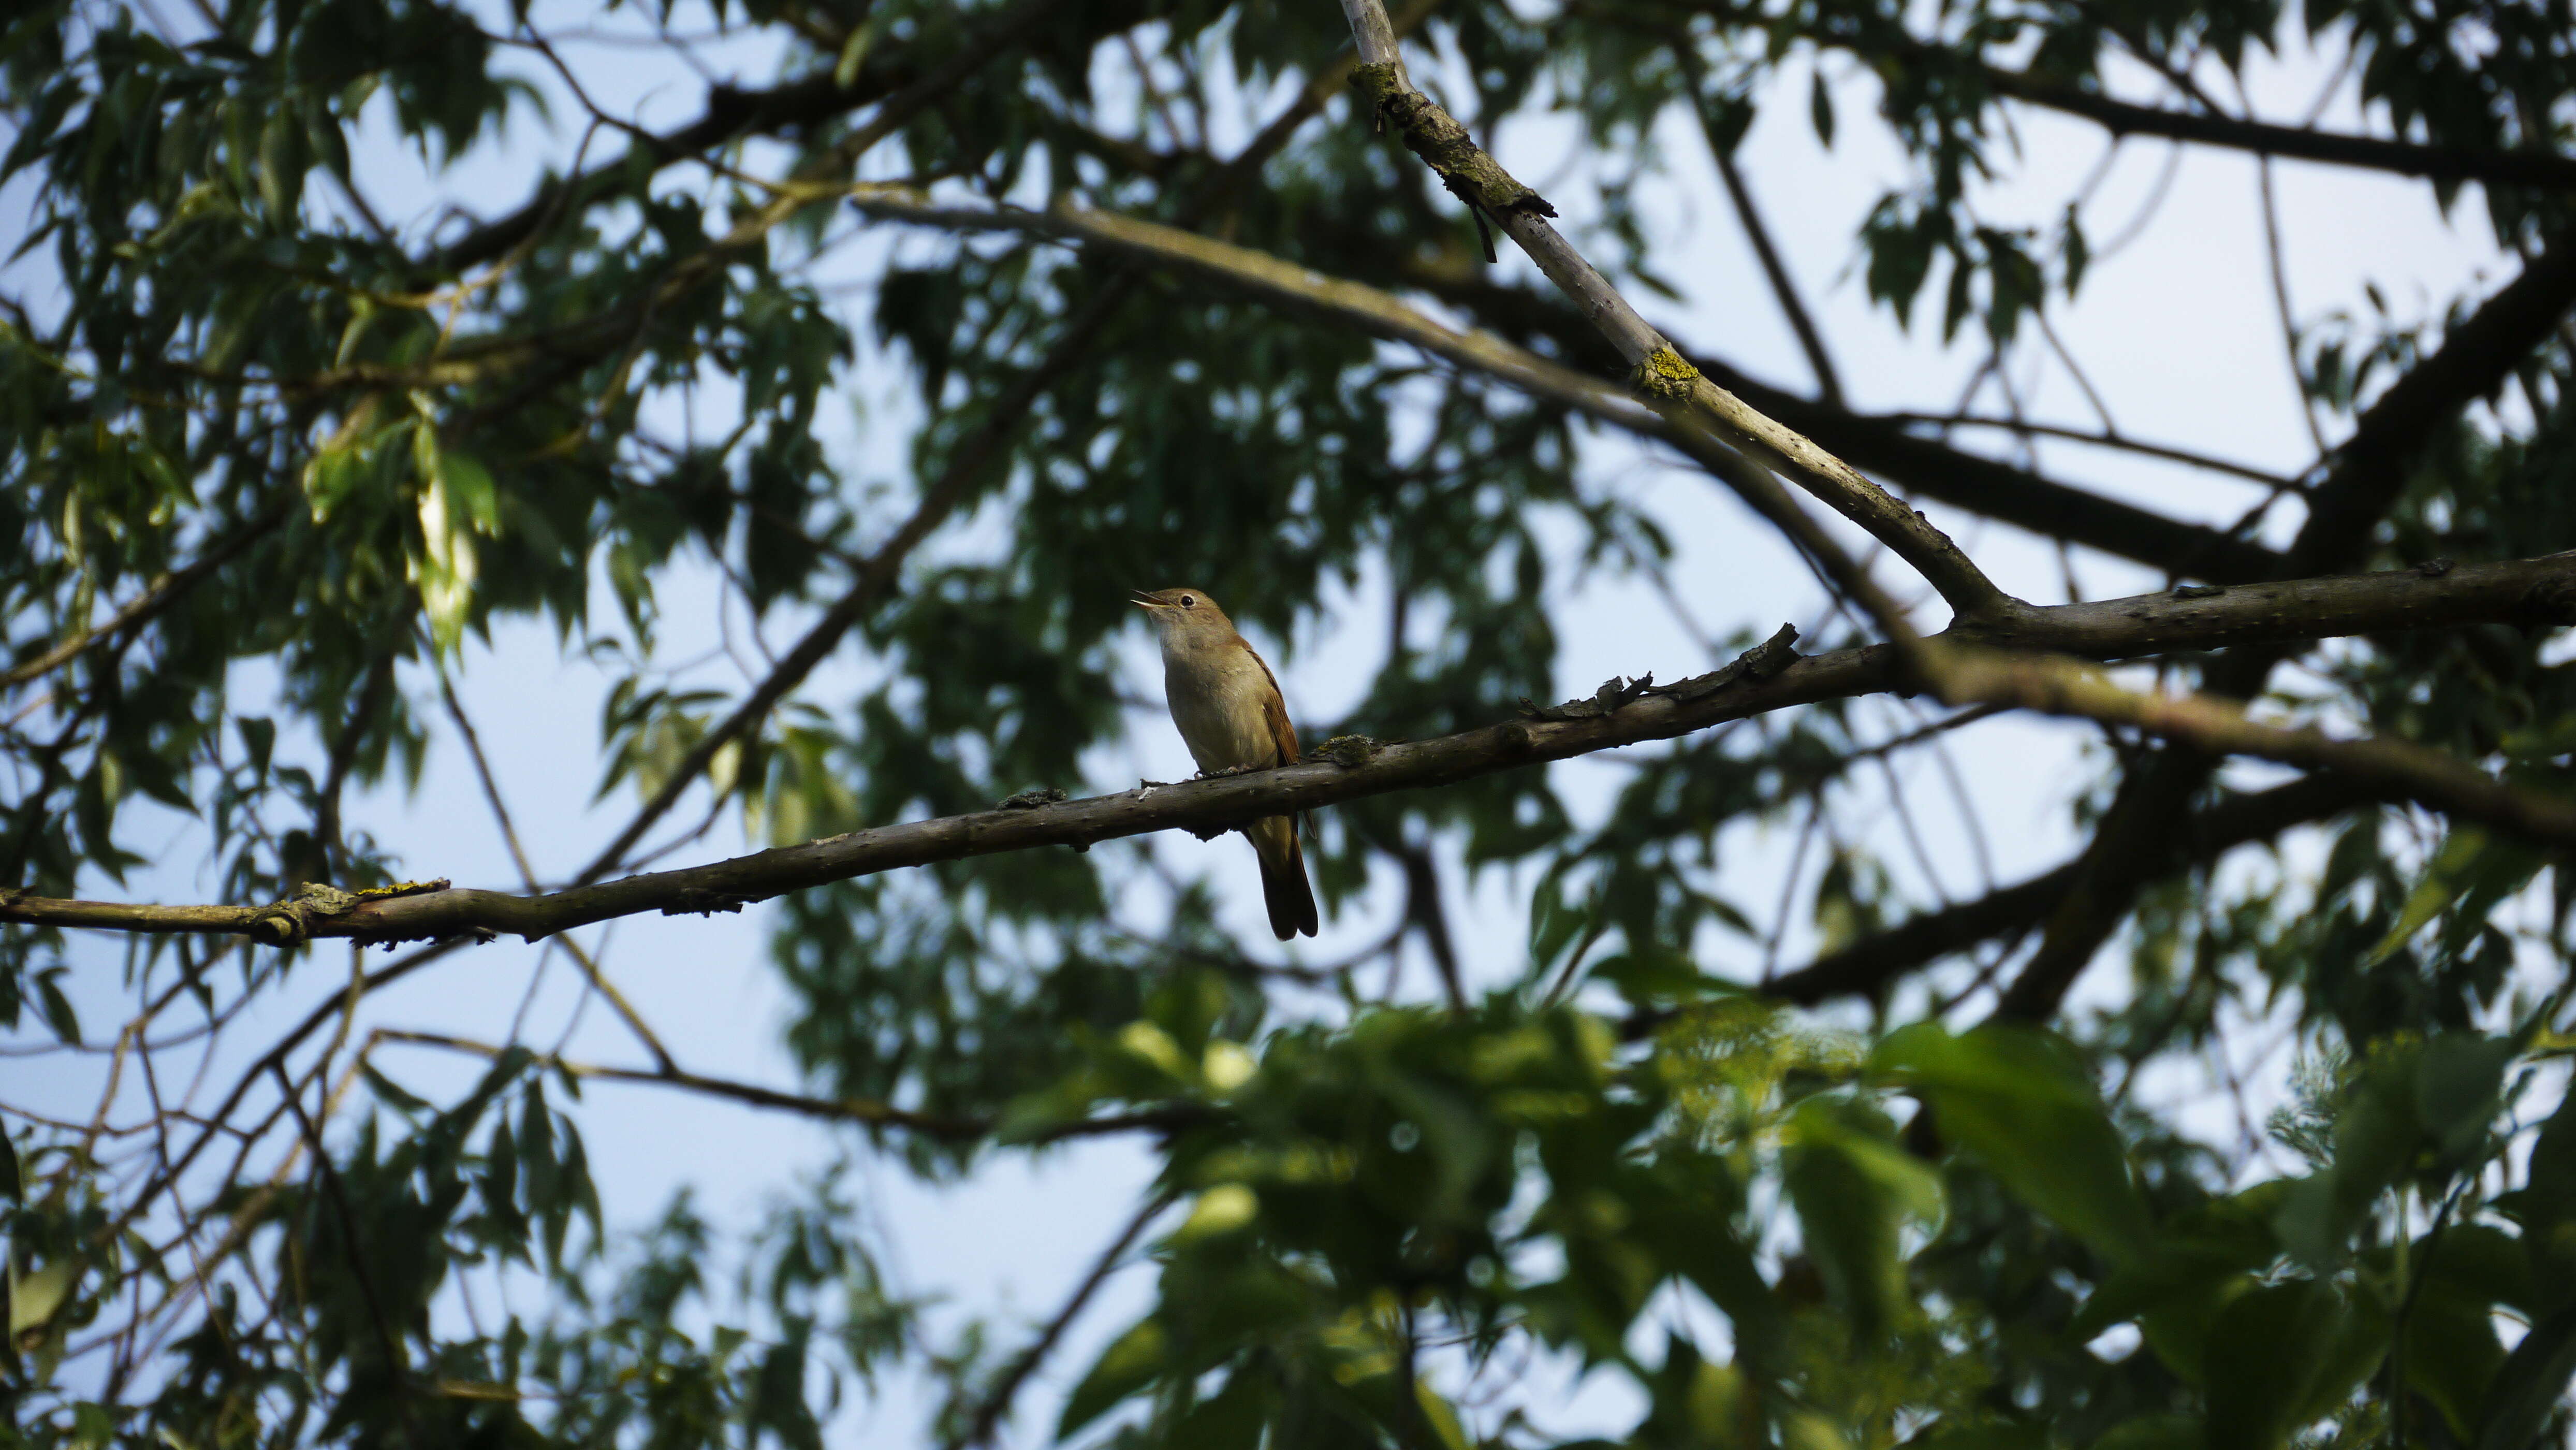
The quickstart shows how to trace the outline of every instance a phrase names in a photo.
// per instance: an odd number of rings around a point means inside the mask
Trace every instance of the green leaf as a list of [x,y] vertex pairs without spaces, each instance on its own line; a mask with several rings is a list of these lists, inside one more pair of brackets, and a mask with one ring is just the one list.
[[1802,1239],[1835,1302],[1851,1315],[1856,1337],[1868,1345],[1891,1323],[1907,1291],[1900,1236],[1905,1220],[1935,1220],[1942,1210],[1941,1188],[1937,1172],[1893,1143],[1889,1122],[1872,1108],[1846,1099],[1814,1097],[1799,1105],[1789,1125],[1782,1178],[1798,1213]]
[[833,76],[835,87],[846,89],[852,84],[867,54],[873,35],[873,22],[863,22],[853,28],[837,56]]
[[2202,1376],[2207,1392],[2210,1450],[2272,1450],[2287,1443],[2291,1432],[2329,1412],[2377,1366],[2387,1346],[2384,1318],[2368,1302],[2346,1298],[2330,1282],[2294,1280],[2251,1290],[2235,1298],[2219,1316],[2209,1336]]
[[479,535],[492,536],[499,532],[498,489],[486,466],[468,454],[447,449],[438,456],[451,507],[459,518]]
[[805,1336],[801,1331],[766,1349],[755,1375],[748,1418],[755,1431],[772,1430],[789,1450],[820,1450],[823,1443],[819,1424],[806,1401],[804,1388],[807,1358]]
[[1569,950],[1579,953],[1578,938],[1587,942],[1592,938],[1593,914],[1586,906],[1568,901],[1555,882],[1542,887],[1532,902],[1529,951],[1531,982],[1542,980]]
[[2303,1263],[2322,1269],[2341,1263],[2381,1194],[2398,1182],[2412,1163],[2423,1136],[2418,1110],[2418,1052],[2394,1049],[2371,1061],[2348,1091],[2336,1117],[2333,1158],[2328,1167],[2286,1190],[2275,1224],[2285,1248]]
[[1266,1424],[1277,1409],[1278,1397],[1271,1379],[1259,1370],[1236,1369],[1217,1393],[1197,1404],[1175,1424],[1170,1443],[1198,1450],[1258,1450]]
[[13,1203],[23,1201],[23,1185],[20,1161],[15,1149],[4,1128],[0,1128],[0,1194]]
[[2455,927],[2445,934],[2445,947],[2455,953],[2466,945],[2466,936],[2488,920],[2496,903],[2520,891],[2545,863],[2545,856],[2520,842],[2496,838],[2477,826],[2453,829],[2410,892],[2394,923],[2363,963],[2373,967],[2393,956],[2423,928],[2448,911],[2454,914]]
[[2476,1286],[2449,1272],[2450,1236],[2426,1237],[2417,1246],[2434,1257],[2418,1272],[2424,1276],[2404,1323],[2406,1381],[2435,1405],[2456,1437],[2464,1441],[2476,1430],[2481,1403],[2507,1356],[2494,1326],[2495,1301]]
[[1469,1442],[1463,1426],[1454,1408],[1422,1378],[1417,1376],[1414,1380],[1414,1393],[1423,1418],[1431,1428],[1435,1441],[1444,1450],[1470,1450]]
[[43,1330],[67,1300],[80,1276],[80,1265],[75,1261],[63,1258],[22,1276],[12,1263],[8,1271],[9,1292],[9,1332],[12,1339]]
[[2198,1417],[2176,1413],[2153,1413],[2122,1421],[2094,1440],[2090,1450],[2203,1450],[2209,1441],[2203,1423]]
[[374,1093],[381,1099],[406,1112],[425,1112],[432,1106],[428,1101],[404,1089],[382,1073],[371,1061],[361,1059],[359,1066],[362,1075]]
[[421,487],[418,509],[422,546],[409,567],[437,648],[451,653],[460,648],[469,618],[479,567],[475,489],[479,481],[481,507],[491,510],[491,477],[476,464],[457,469],[438,445],[435,426],[424,416],[412,428],[414,470]]
[[1088,1374],[1067,1399],[1056,1430],[1059,1437],[1069,1436],[1123,1399],[1150,1384],[1163,1371],[1167,1356],[1167,1336],[1160,1322],[1150,1318],[1136,1324],[1105,1349]]
[[1587,977],[1608,982],[1633,1006],[1703,1000],[1711,997],[1740,995],[1744,985],[1705,972],[1685,954],[1658,947],[1652,946],[1608,955],[1592,965]]
[[1934,1112],[1933,1126],[1947,1140],[1967,1150],[2015,1196],[2115,1263],[2134,1263],[2146,1257],[2152,1244],[2152,1220],[2129,1172],[2125,1150],[2092,1085],[2071,1063],[2063,1047],[2036,1030],[1989,1025],[1955,1037],[1937,1023],[1923,1023],[1892,1033],[1872,1056],[1871,1071],[1878,1078],[1915,1091]]
[[2261,1195],[2251,1193],[2201,1206],[2170,1226],[2147,1259],[2115,1268],[2086,1300],[2070,1329],[2074,1338],[2085,1341],[2117,1324],[2135,1320],[2155,1355],[2186,1382],[2199,1383],[2211,1327],[2230,1302],[2255,1283],[2254,1272],[2269,1266],[2279,1253],[2277,1242],[2259,1219],[2269,1216],[2270,1204],[2257,1209],[2245,1201]]
[[2050,1439],[2045,1425],[1985,1417],[1954,1424],[1944,1420],[1910,1443],[1920,1450],[2048,1450]]
[[36,979],[40,1008],[49,1027],[64,1044],[77,1045],[81,1042],[81,1027],[73,1006],[57,984],[67,968],[57,966],[38,973]]
[[2446,1161],[2461,1165],[2488,1140],[2490,1126],[2502,1108],[2501,1095],[2505,1070],[2517,1050],[2509,1040],[2452,1032],[2426,1042],[2418,1063],[2415,1106],[2420,1123]]
[[237,718],[234,722],[250,761],[255,776],[264,777],[268,772],[273,754],[276,731],[275,723],[267,717],[246,716]]

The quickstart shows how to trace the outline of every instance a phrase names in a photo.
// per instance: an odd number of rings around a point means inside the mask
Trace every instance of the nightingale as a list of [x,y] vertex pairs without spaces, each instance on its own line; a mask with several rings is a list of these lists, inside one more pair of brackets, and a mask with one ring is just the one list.
[[[1131,602],[1147,610],[1160,638],[1169,711],[1202,774],[1275,767],[1299,761],[1299,745],[1281,693],[1267,665],[1202,589],[1177,588],[1137,593]],[[1280,940],[1317,933],[1319,920],[1292,815],[1257,819],[1242,829],[1257,853],[1271,928]]]

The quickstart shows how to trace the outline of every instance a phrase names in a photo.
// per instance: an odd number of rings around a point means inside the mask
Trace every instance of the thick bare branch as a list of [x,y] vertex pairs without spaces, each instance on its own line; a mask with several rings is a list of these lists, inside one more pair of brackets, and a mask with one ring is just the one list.
[[[534,939],[593,922],[651,911],[673,914],[724,912],[793,890],[907,866],[1052,845],[1078,846],[1175,827],[1204,831],[1394,791],[1434,787],[1500,771],[1686,734],[1721,722],[1815,701],[1904,688],[1909,677],[1894,647],[1874,646],[1776,663],[1758,650],[1752,663],[1660,687],[1620,686],[1572,707],[1423,742],[1329,744],[1300,766],[1172,785],[1150,784],[1114,795],[887,826],[705,865],[530,896],[458,888],[369,897],[324,913],[290,902],[268,907],[127,905],[0,894],[0,921],[121,931],[233,932],[275,941],[338,935],[374,942],[506,932]],[[2006,625],[1954,630],[1930,641],[1958,651],[2045,650],[2105,659],[2484,622],[2531,624],[2576,621],[2576,552],[2536,560],[2206,591],[2190,590],[2026,611]],[[2342,749],[2351,742],[2275,740],[2282,731],[2242,735],[2248,752],[2393,780],[2398,757]],[[2094,703],[2072,687],[2021,695],[2018,675],[1975,676],[1968,694],[2041,710]],[[2489,816],[2513,810],[2449,777],[2428,778],[2398,792]],[[2172,733],[2225,731],[2224,723],[2168,711],[2151,727]],[[2543,810],[2526,824],[2554,832]]]

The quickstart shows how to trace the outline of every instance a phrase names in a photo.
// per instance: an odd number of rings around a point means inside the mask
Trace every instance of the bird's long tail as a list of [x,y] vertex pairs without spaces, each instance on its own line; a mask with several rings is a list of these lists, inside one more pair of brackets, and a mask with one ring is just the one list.
[[1245,829],[1258,855],[1269,921],[1276,936],[1284,942],[1298,935],[1315,936],[1320,922],[1292,816],[1261,819]]

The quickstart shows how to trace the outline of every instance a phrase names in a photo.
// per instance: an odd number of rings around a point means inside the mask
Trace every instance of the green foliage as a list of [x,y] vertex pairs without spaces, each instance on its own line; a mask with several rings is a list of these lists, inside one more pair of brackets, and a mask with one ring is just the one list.
[[[1262,0],[777,0],[601,9],[677,49],[705,26],[780,70],[707,87],[705,117],[660,141],[585,109],[538,10],[403,0],[48,1],[0,17],[20,287],[0,307],[0,892],[68,897],[153,873],[239,904],[434,870],[343,816],[363,788],[417,782],[471,643],[532,621],[609,680],[590,768],[602,803],[662,796],[774,845],[1106,780],[1130,720],[1131,583],[1209,588],[1275,660],[1384,639],[1348,710],[1305,734],[1413,738],[1485,725],[1563,693],[1553,605],[1592,580],[1660,586],[1677,538],[1654,489],[1609,476],[1565,411],[1333,325],[1141,265],[1011,235],[904,237],[860,286],[829,280],[839,258],[882,242],[829,188],[892,177],[986,204],[1074,196],[1430,302],[1580,368],[1598,361],[1572,307],[1481,262],[1478,221],[1340,98],[1245,168],[1228,161],[1347,45],[1335,6]],[[1356,802],[1316,821],[1309,852],[1327,906],[1357,912],[1403,881],[1402,917],[1379,948],[1323,967],[1245,949],[1207,887],[1136,844],[975,856],[796,894],[772,917],[803,1111],[851,1118],[844,1146],[940,1180],[1113,1129],[1152,1143],[1151,1306],[1076,1369],[1052,1432],[1088,1444],[1255,1447],[1582,1445],[1513,1386],[1553,1371],[1603,1387],[1618,1444],[1818,1450],[2556,1445],[2576,1356],[2576,1120],[2563,1019],[2564,867],[2526,844],[2357,802],[2269,868],[2160,868],[2123,915],[2127,987],[2047,1028],[1967,1021],[2061,892],[1839,990],[1867,1008],[1811,1020],[1759,996],[1786,935],[1829,953],[1903,952],[1921,881],[1880,859],[1867,784],[1902,750],[1873,710],[1833,701],[1613,759],[1602,812],[1535,768]],[[838,1412],[897,1377],[934,1387],[950,1439],[1020,1385],[1017,1328],[943,1321],[905,1291],[836,1168],[736,1233],[679,1199],[644,1226],[592,1181],[575,1069],[492,1031],[488,1070],[452,1103],[395,1082],[334,1006],[260,1055],[208,1121],[152,1102],[151,1131],[12,1117],[0,1145],[3,1445],[678,1446],[836,1443]],[[1871,301],[2007,376],[2103,259],[2071,194],[2009,225],[1978,209],[2019,158],[1997,71],[2104,92],[2148,71],[2243,82],[2343,50],[2358,107],[2436,153],[2568,152],[2576,88],[2565,0],[2280,6],[2263,0],[1648,0],[1611,4],[1451,0],[1408,43],[1471,130],[1564,136],[1578,243],[1635,298],[1681,295],[1642,197],[1683,163],[1662,144],[1680,114],[1729,149],[1774,105],[1844,155],[1881,125],[1903,168],[1860,221],[1854,275]],[[2563,337],[2498,366],[2494,408],[2429,420],[2365,563],[2515,560],[2576,548],[2576,430]],[[2564,792],[2576,785],[2576,669],[2503,624],[2372,638],[2309,657],[2300,704]],[[119,984],[142,1004],[123,1031],[65,985],[95,966],[56,931],[0,926],[0,1022],[10,1049],[149,1063],[317,978],[311,954],[139,940]],[[809,685],[698,762],[745,696],[670,657],[666,612],[712,588],[777,641],[838,618],[839,693]],[[2341,423],[2452,342],[2469,298],[2397,317],[2374,289],[2369,313],[2308,322],[2293,341],[2304,399]],[[2252,1024],[2292,1037],[2302,1064],[2271,1162],[2210,1146],[2142,1083],[2231,1055]],[[1459,962],[1446,913],[1466,885],[1530,903],[1527,962]],[[2564,195],[2481,187],[2493,235],[2533,256],[2566,245]],[[1439,1008],[1367,991],[1360,970],[1419,949],[1455,975]],[[416,161],[451,210],[379,217],[376,158]],[[1779,908],[1747,901],[1745,865],[1795,838]],[[491,194],[551,134],[560,174]],[[2108,776],[2067,785],[2077,823],[2098,826]],[[419,956],[351,981],[350,1001],[436,960]]]

